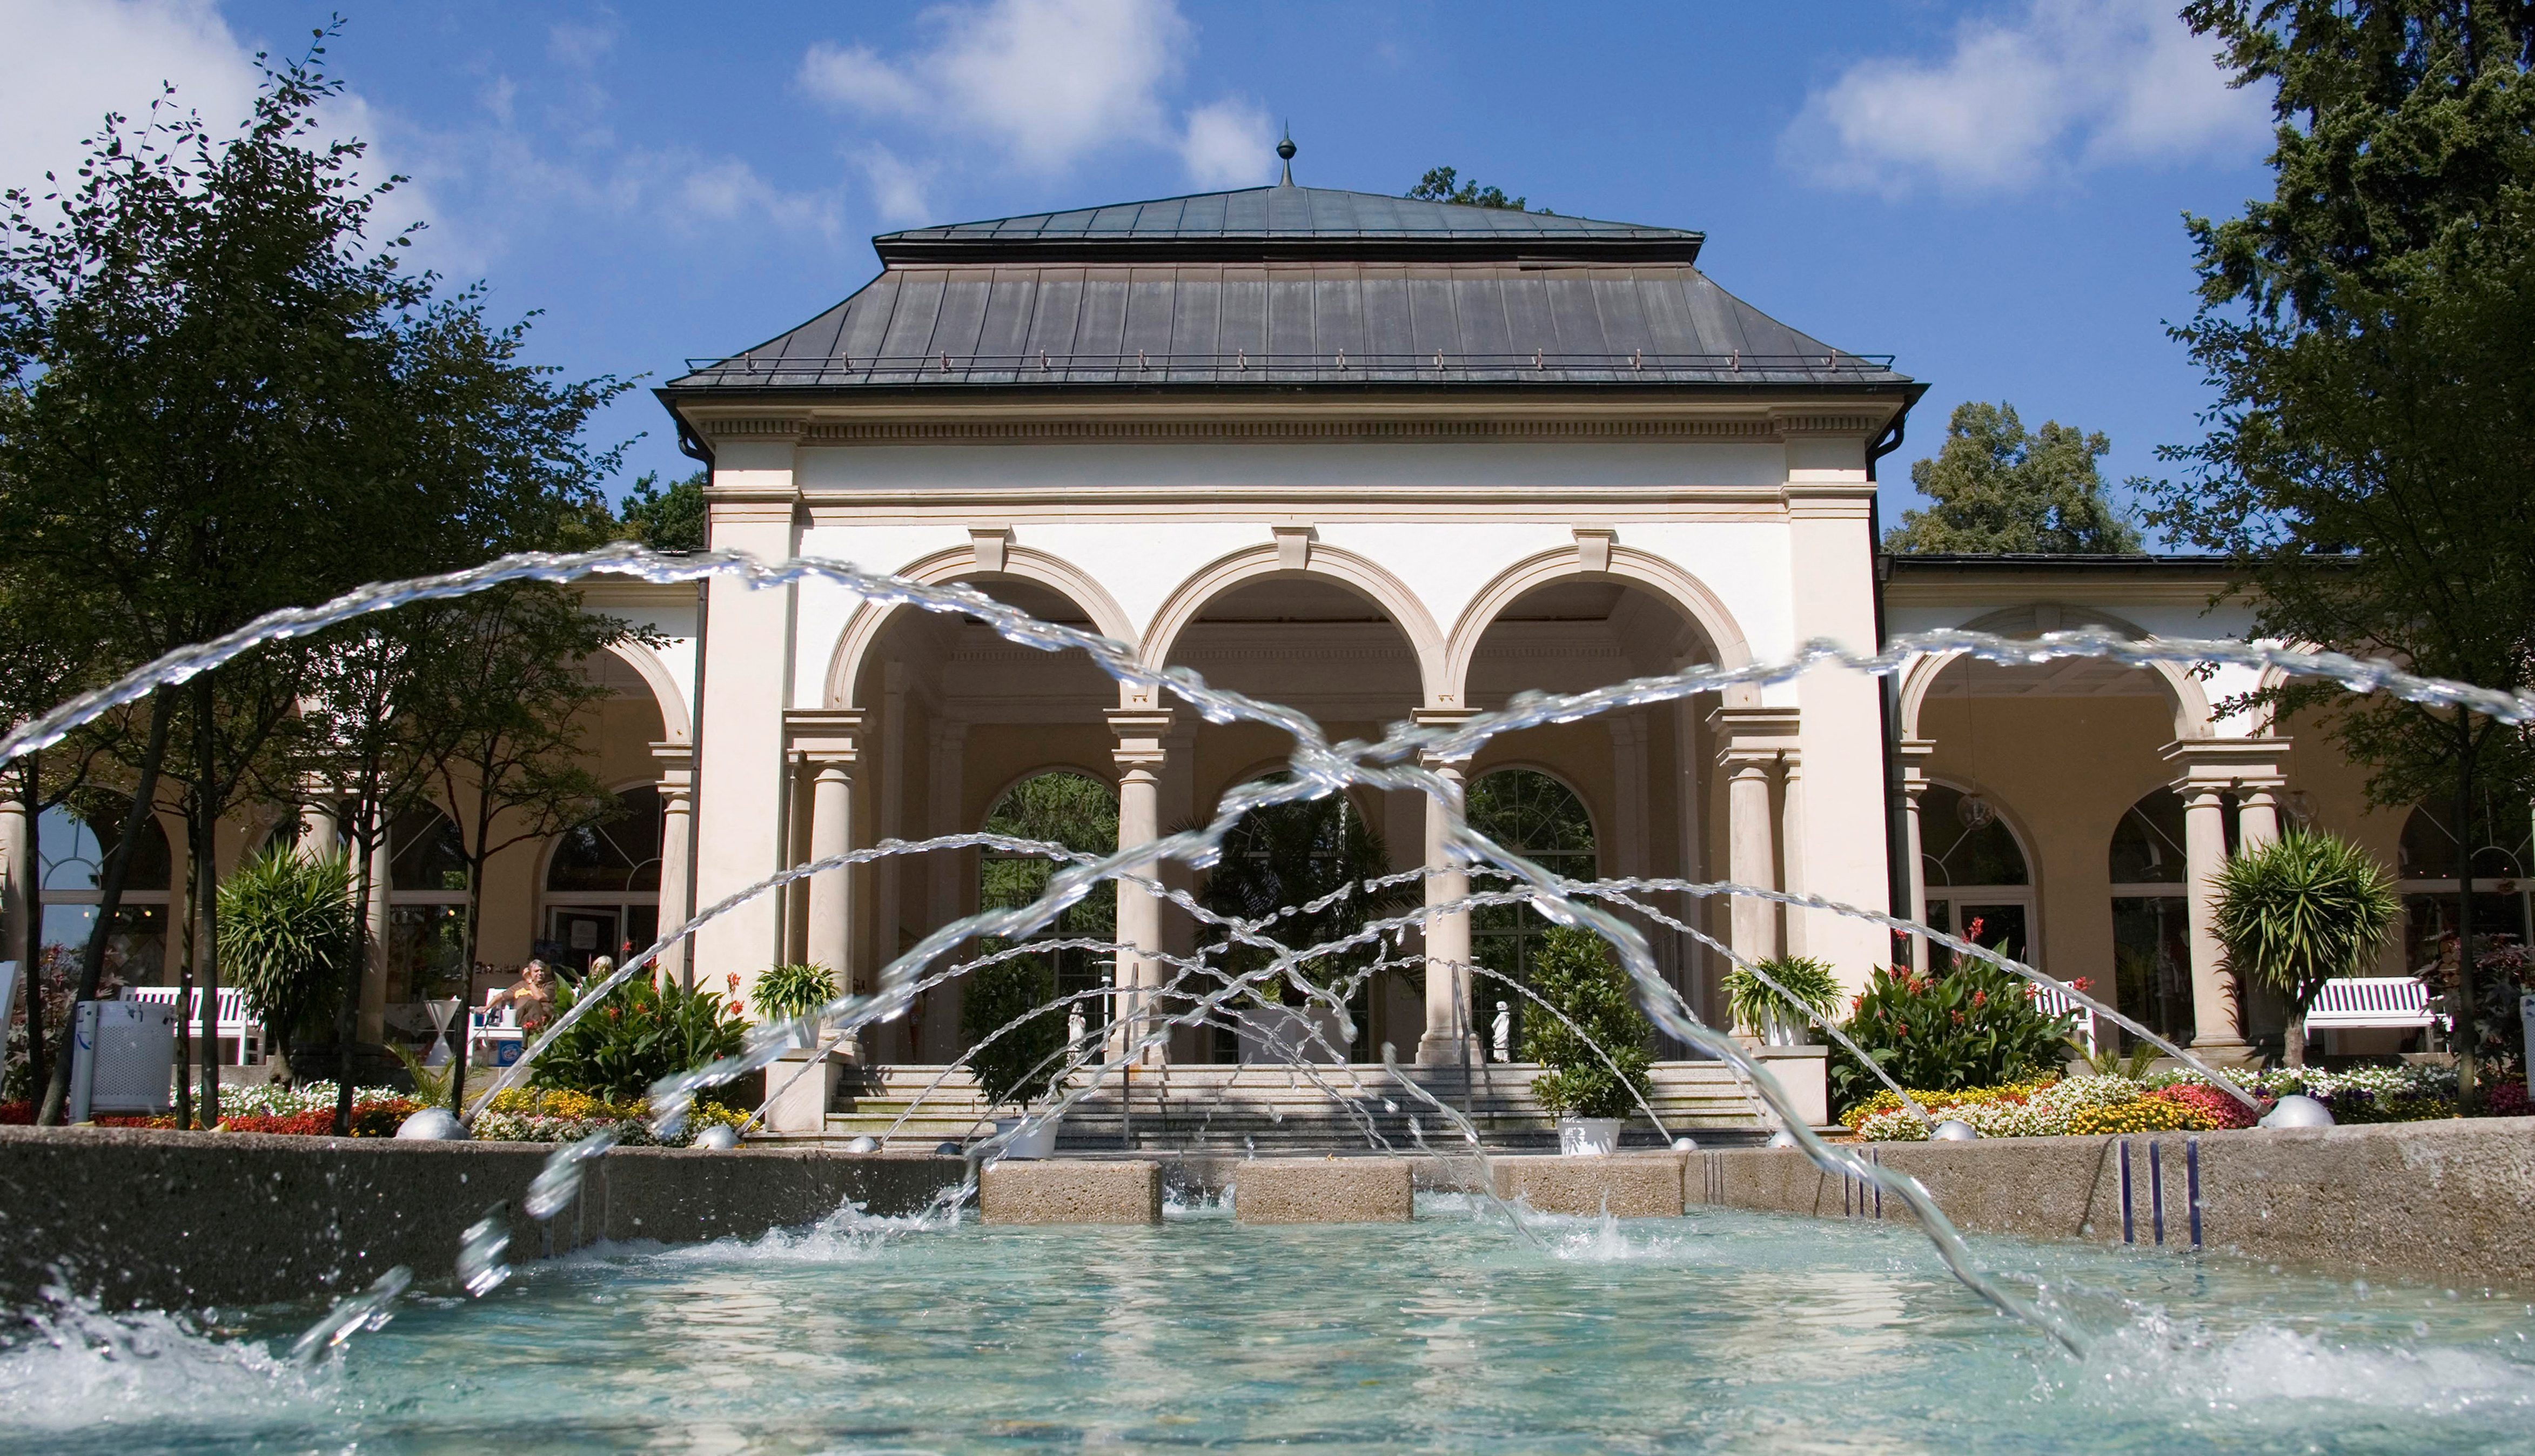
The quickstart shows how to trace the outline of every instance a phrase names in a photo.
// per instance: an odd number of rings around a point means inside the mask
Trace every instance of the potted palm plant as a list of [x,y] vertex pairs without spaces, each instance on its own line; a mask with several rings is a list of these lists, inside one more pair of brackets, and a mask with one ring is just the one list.
[[1813,1045],[1812,1026],[1834,1017],[1842,990],[1830,965],[1804,956],[1779,956],[1733,968],[1722,981],[1736,1028],[1771,1047]]
[[1532,966],[1532,989],[1549,1009],[1524,1017],[1523,1055],[1544,1068],[1530,1085],[1544,1109],[1558,1117],[1561,1153],[1572,1156],[1616,1152],[1621,1125],[1650,1090],[1648,1042],[1653,1028],[1637,1006],[1632,983],[1599,938],[1585,930],[1559,926],[1545,932]]
[[2230,859],[2214,879],[2218,901],[2215,930],[2229,969],[2245,983],[2263,985],[2281,994],[2291,1004],[2282,1058],[2292,1066],[2305,1065],[2306,1015],[2327,980],[2364,975],[2382,949],[2401,906],[2383,869],[2353,843],[2322,831],[2295,830]]
[[995,1120],[997,1136],[1021,1132],[1005,1143],[1002,1155],[1010,1159],[1052,1157],[1061,1117],[1046,1117],[1022,1132],[1029,1107],[1061,1090],[1068,1046],[1064,1016],[1057,1006],[1054,973],[1036,955],[1019,955],[984,965],[968,973],[961,1000],[961,1032],[972,1048],[967,1059],[990,1109],[1012,1107],[1020,1114]]
[[[818,1027],[796,1026],[793,1032],[794,1044],[770,1070],[768,1088],[771,1098],[766,1121],[773,1132],[823,1132],[826,1114],[832,1105],[843,1068],[837,1056],[819,1056]],[[831,968],[815,963],[793,963],[775,966],[761,974],[749,993],[762,1021],[798,1021],[828,1003],[836,996],[835,978]],[[816,1066],[801,1065],[816,1057]]]

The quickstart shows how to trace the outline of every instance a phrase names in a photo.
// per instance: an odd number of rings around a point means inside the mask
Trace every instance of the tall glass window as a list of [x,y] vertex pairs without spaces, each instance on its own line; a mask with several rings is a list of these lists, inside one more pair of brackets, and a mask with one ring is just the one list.
[[387,1001],[394,1003],[469,995],[464,932],[467,869],[457,826],[435,807],[421,806],[401,813],[390,824],[389,909]]
[[[1557,778],[1536,769],[1515,767],[1489,771],[1469,782],[1464,795],[1470,827],[1565,879],[1598,879],[1596,835],[1582,798]],[[1528,903],[1480,907],[1471,914],[1472,954],[1480,969],[1494,974],[1472,977],[1473,1036],[1491,1038],[1495,1002],[1505,1001],[1513,1017],[1513,1045],[1518,1050],[1528,999],[1507,988],[1497,976],[1528,988],[1539,940],[1552,924]],[[1473,888],[1505,887],[1511,882],[1502,877],[1473,876]]]
[[[110,793],[96,793],[44,811],[38,822],[38,882],[42,897],[42,954],[51,965],[76,967],[97,921],[104,863],[118,840],[131,801]],[[125,886],[105,950],[105,971],[128,985],[172,985],[167,953],[172,867],[167,837],[154,817],[145,821],[127,869]]]
[[[2016,836],[1987,798],[1934,782],[1920,793],[1921,858],[1930,926],[2029,963],[2033,940],[2034,899],[2028,859]],[[1951,965],[1952,952],[1933,941],[1928,946],[1931,970],[1942,970]]]
[[575,828],[560,836],[549,863],[545,887],[545,935],[549,958],[575,971],[586,971],[593,957],[603,954],[619,960],[649,945],[658,936],[662,804],[656,786],[641,785],[616,795],[622,813],[605,822]]
[[[2400,842],[2398,872],[2405,908],[2404,964],[2415,971],[2435,965],[2456,926],[2455,890],[2462,853],[2450,806],[2424,806],[2409,813]],[[2535,860],[2535,818],[2526,799],[2487,795],[2475,811],[2470,834],[2476,937],[2507,936],[2523,943],[2529,937],[2528,873]]]
[[2118,821],[2108,850],[2113,915],[2116,1006],[2173,1041],[2188,1044],[2195,1030],[2187,909],[2188,875],[2184,839],[2185,806],[2172,788],[2158,788],[2136,802]]
[[[1075,770],[1054,770],[1034,775],[1013,786],[993,807],[982,825],[985,832],[1061,844],[1082,854],[1109,854],[1118,845],[1118,800],[1111,785]],[[1061,864],[1043,856],[990,848],[979,851],[979,910],[1020,907],[1040,898]],[[1075,902],[1029,939],[1033,941],[1091,940],[1115,941],[1116,897],[1104,887]],[[1074,996],[1107,984],[1114,971],[1114,955],[1099,950],[1052,945],[1032,957],[1053,971],[1059,996]],[[980,954],[1008,948],[1011,942],[988,937],[979,945]],[[1086,1020],[1096,1023],[1104,1019],[1101,1008],[1086,1001]]]

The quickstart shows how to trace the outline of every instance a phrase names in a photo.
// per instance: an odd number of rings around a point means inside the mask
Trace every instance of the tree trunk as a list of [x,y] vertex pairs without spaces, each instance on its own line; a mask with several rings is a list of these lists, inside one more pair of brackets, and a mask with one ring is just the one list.
[[114,850],[108,856],[101,876],[97,917],[84,952],[72,1012],[58,1033],[51,1072],[36,1120],[40,1125],[59,1125],[67,1110],[71,1078],[71,1044],[76,1025],[76,1003],[94,1000],[115,919],[119,912],[133,847],[151,813],[167,745],[172,698],[163,685],[152,693],[149,728],[132,804]]
[[[489,839],[491,814],[485,809],[489,799],[479,791],[477,802],[477,832],[468,861],[468,879],[462,972],[464,977],[460,1016],[464,1017],[471,1001],[471,986],[478,945],[479,911],[484,865],[490,856],[482,849]],[[469,1048],[462,1047],[462,1054],[455,1060],[451,1079],[451,1113],[462,1118],[464,1112],[464,1093]]]
[[214,781],[216,748],[214,681],[208,673],[195,678],[197,842],[192,855],[197,868],[193,878],[198,889],[194,908],[202,972],[200,979],[200,1027],[204,1050],[200,1108],[205,1126],[216,1125],[219,1120],[219,1058],[217,1034],[217,1008],[219,981],[216,940],[216,828]]
[[40,755],[31,751],[23,758],[20,785],[29,837],[27,865],[9,867],[8,874],[24,874],[23,905],[26,918],[22,983],[25,992],[30,1090],[36,1097],[47,1084],[42,993],[42,932],[40,819]]
[[2303,1010],[2292,1007],[2286,1022],[2283,1053],[2283,1061],[2289,1067],[2302,1068],[2306,1066],[2306,1018]]
[[2478,981],[2474,952],[2472,814],[2475,762],[2468,711],[2458,706],[2456,719],[2459,738],[2453,824],[2459,852],[2456,892],[2457,932],[2456,991],[2453,1005],[2460,1109],[2469,1112],[2478,1105],[2476,1056],[2478,1048]]
[[353,809],[352,851],[357,854],[354,953],[338,1013],[337,1036],[337,1062],[338,1099],[332,1130],[338,1137],[349,1134],[352,1098],[351,1068],[356,1037],[358,1008],[370,953],[368,909],[374,887],[375,846],[384,831],[374,789],[375,774],[364,772],[362,794]]
[[199,836],[194,827],[199,820],[200,795],[188,791],[187,814],[188,872],[185,882],[184,917],[181,936],[172,938],[179,950],[176,963],[178,996],[176,1001],[174,1097],[176,1124],[180,1129],[194,1126],[190,1070],[192,1063],[192,1026],[187,1013],[196,980],[198,915],[194,912],[200,893]]

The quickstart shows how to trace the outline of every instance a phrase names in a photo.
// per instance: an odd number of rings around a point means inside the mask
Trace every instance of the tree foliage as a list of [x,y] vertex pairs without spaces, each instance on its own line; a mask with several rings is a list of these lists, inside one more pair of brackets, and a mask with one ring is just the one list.
[[[2184,16],[2198,32],[2218,38],[2239,83],[2275,86],[2274,194],[2225,221],[2192,217],[2201,307],[2177,333],[2217,395],[2202,443],[2166,452],[2183,475],[2159,486],[2153,519],[2181,539],[2236,558],[2256,606],[2255,635],[2403,662],[2416,672],[2501,689],[2535,687],[2535,519],[2526,489],[2535,452],[2535,9],[2481,0],[2195,0]],[[2482,783],[2535,783],[2535,754],[2523,731],[2468,712],[2304,684],[2260,696],[2274,712],[2306,710],[2369,770],[2368,793],[2376,804],[2451,803],[2462,822]]]
[[2227,966],[2245,984],[2265,986],[2285,996],[2293,1008],[2285,1045],[2289,1064],[2304,1065],[2304,1017],[2327,979],[2365,975],[2385,943],[2401,907],[2385,871],[2352,842],[2321,831],[2294,830],[2229,859],[2215,878],[2217,937],[2224,948]]
[[1521,1056],[1545,1068],[1531,1085],[1543,1108],[1555,1114],[1593,1118],[1631,1118],[1651,1088],[1647,1044],[1654,1029],[1637,1005],[1634,984],[1602,940],[1587,930],[1560,925],[1545,932],[1532,964],[1532,991],[1559,1014],[1536,1013],[1525,1018]]
[[[1518,196],[1510,197],[1499,187],[1460,180],[1456,168],[1442,166],[1428,170],[1405,195],[1409,199],[1519,212],[1526,211],[1527,198]],[[1552,211],[1545,208],[1537,211],[1547,215]]]
[[2011,404],[1968,401],[1954,408],[1941,453],[1911,465],[1911,483],[1935,505],[1904,513],[1902,525],[1886,533],[1885,549],[1900,553],[2134,554],[2142,550],[2140,534],[2106,494],[2096,461],[2111,449],[2107,436],[2051,421],[2029,434]]
[[1046,1097],[1057,1086],[1066,1056],[1066,1013],[1054,1003],[1057,990],[1054,973],[1035,956],[1022,955],[992,962],[966,973],[961,1001],[961,1033],[971,1046],[970,1064],[989,1106],[1025,1106]]
[[670,551],[704,550],[708,543],[708,514],[704,493],[708,474],[700,470],[662,489],[655,471],[639,476],[625,500],[620,516],[625,535],[654,549]]
[[[1298,949],[1351,938],[1369,921],[1405,910],[1417,892],[1410,884],[1364,891],[1362,882],[1391,874],[1389,847],[1343,793],[1330,793],[1315,799],[1271,805],[1249,812],[1231,830],[1199,897],[1214,913],[1248,922],[1275,917],[1265,933],[1284,945]],[[1369,943],[1305,961],[1304,973],[1318,979],[1365,965],[1376,957],[1380,947]],[[1238,976],[1268,965],[1271,951],[1235,941],[1225,953],[1225,965]],[[1301,1003],[1305,994],[1279,976],[1260,984],[1261,1000]],[[1210,941],[1228,940],[1228,933],[1211,927],[1205,932]],[[1309,911],[1300,908],[1326,899],[1329,902]]]

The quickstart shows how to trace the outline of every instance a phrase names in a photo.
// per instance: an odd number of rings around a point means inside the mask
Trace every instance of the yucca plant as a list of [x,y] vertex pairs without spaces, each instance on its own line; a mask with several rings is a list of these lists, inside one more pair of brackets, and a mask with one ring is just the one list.
[[304,1030],[323,1036],[328,1011],[340,1001],[355,956],[356,929],[347,860],[340,854],[307,857],[286,846],[278,846],[239,865],[217,887],[217,947],[226,978],[239,988],[273,1040],[275,1054],[287,1069],[293,1046]]
[[[1736,966],[1724,977],[1723,986],[1735,1024],[1757,1033],[1764,1030],[1772,1017],[1798,1027],[1834,1018],[1843,991],[1832,968],[1823,961],[1803,956],[1779,956],[1759,961],[1751,968]],[[1764,974],[1793,997],[1793,1001],[1772,988],[1755,971]]]
[[2297,830],[2230,859],[2213,880],[2218,898],[2215,931],[2225,950],[2225,965],[2241,980],[2269,987],[2290,1001],[2291,1010],[2284,1057],[2290,1065],[2305,1064],[2305,1016],[2327,979],[2364,975],[2383,946],[2401,907],[2384,870],[2356,845],[2326,832]]

